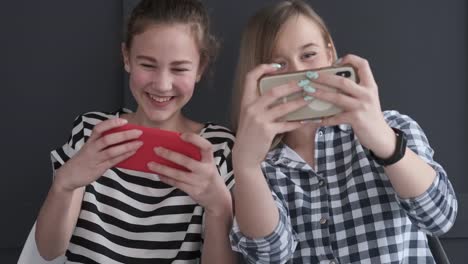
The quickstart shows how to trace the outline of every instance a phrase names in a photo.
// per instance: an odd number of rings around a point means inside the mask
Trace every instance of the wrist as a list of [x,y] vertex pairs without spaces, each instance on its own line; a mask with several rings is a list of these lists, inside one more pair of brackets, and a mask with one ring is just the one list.
[[239,175],[250,174],[249,172],[251,172],[261,168],[261,162],[252,162],[252,160],[249,161],[246,155],[238,154],[233,153],[232,160],[232,164],[234,173],[237,177],[238,173]]
[[225,188],[224,189],[226,190],[221,193],[221,195],[214,200],[217,202],[210,206],[205,208],[205,213],[206,217],[223,218],[227,218],[225,217],[233,218],[232,197],[229,191]]
[[385,167],[396,163],[402,159],[404,157],[406,149],[407,141],[406,136],[404,132],[398,129],[394,128],[392,128],[393,134],[394,132],[395,139],[393,142],[394,146],[393,151],[390,156],[378,156],[381,155],[385,155],[383,154],[377,154],[372,151],[372,149],[370,153],[378,164],[383,166]]
[[396,136],[394,131],[388,125],[387,128],[385,132],[381,138],[382,139],[379,143],[379,144],[372,148],[371,149],[373,155],[381,159],[386,159],[392,156],[395,151],[396,147]]
[[71,189],[66,187],[61,183],[55,180],[54,181],[52,184],[51,189],[50,191],[55,194],[58,195],[72,195],[74,191],[74,189]]
[[263,159],[255,156],[252,156],[252,151],[247,149],[243,150],[238,148],[234,147],[232,154],[232,159],[233,169],[245,169],[247,170],[254,169],[261,166],[260,165]]
[[62,193],[68,192],[72,192],[77,188],[73,188],[70,183],[67,182],[67,176],[66,167],[65,169],[66,164],[63,165],[63,166],[56,170],[54,177],[54,181],[52,183],[52,187],[54,191]]

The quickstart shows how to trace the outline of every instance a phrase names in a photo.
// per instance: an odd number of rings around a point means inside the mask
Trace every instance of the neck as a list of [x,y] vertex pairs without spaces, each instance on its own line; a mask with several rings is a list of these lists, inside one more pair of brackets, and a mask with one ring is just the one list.
[[287,133],[283,139],[284,143],[297,152],[298,150],[302,150],[307,149],[307,150],[314,149],[315,145],[315,136],[316,130],[321,126],[316,123],[310,123],[293,131]]
[[314,168],[315,162],[314,150],[315,148],[315,135],[317,128],[318,130],[319,125],[315,123],[311,123],[302,127],[290,132],[286,134],[283,140],[285,144],[295,151],[308,165]]

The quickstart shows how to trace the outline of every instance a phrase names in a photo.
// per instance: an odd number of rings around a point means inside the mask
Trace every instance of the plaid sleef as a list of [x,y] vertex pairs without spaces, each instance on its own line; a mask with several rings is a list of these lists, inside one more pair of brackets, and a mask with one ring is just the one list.
[[241,252],[247,263],[435,263],[427,243],[426,234],[437,236],[447,232],[454,223],[457,212],[457,202],[454,191],[445,171],[433,158],[433,152],[424,133],[418,124],[409,117],[394,111],[384,111],[384,117],[388,124],[403,131],[407,136],[407,146],[431,166],[437,173],[436,179],[426,192],[415,198],[403,199],[396,194],[383,168],[374,161],[368,150],[361,145],[349,125],[343,125],[319,128],[315,136],[315,167],[311,168],[300,156],[287,146],[283,144],[269,152],[261,166],[280,214],[280,221],[273,233],[264,238],[252,239],[242,235],[235,220],[230,236],[232,246],[235,251]]

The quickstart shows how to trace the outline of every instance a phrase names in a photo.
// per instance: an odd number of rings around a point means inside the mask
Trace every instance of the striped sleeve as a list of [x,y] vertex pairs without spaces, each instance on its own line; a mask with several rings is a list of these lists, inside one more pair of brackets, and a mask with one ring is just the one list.
[[98,112],[89,112],[79,116],[74,119],[72,130],[68,140],[64,145],[50,152],[53,169],[54,171],[60,167],[71,158],[78,152],[87,140],[91,134],[93,128],[97,124],[109,118],[109,114]]
[[209,124],[202,135],[213,145],[213,150],[214,156],[219,174],[223,178],[228,190],[231,190],[235,183],[234,179],[231,156],[232,150],[234,144],[235,136],[230,130],[225,127],[218,125],[213,124]]
[[50,152],[53,169],[54,172],[56,170],[74,156],[77,151],[76,146],[77,146],[77,142],[81,141],[83,132],[83,123],[82,121],[83,119],[81,115],[76,117],[73,123],[72,131],[67,142],[62,146]]
[[407,213],[412,222],[418,226],[421,230],[433,235],[440,235],[446,233],[453,225],[456,217],[458,206],[454,190],[443,167],[433,159],[434,151],[430,146],[427,138],[420,126],[412,119],[406,115],[402,115],[395,111],[388,111],[383,114],[390,126],[400,129],[407,135],[407,147],[418,155],[429,165],[436,171],[436,178],[426,192],[415,198],[404,199],[397,196],[397,199],[402,207]]

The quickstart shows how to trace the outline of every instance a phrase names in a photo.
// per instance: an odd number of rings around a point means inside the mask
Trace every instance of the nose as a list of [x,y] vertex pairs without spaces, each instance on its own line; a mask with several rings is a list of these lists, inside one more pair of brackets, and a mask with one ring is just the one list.
[[169,91],[172,89],[172,76],[167,72],[163,70],[161,70],[155,72],[152,77],[152,83],[151,88],[156,91],[161,93]]
[[299,60],[291,60],[289,63],[288,71],[299,71],[306,70],[307,68],[305,64]]

